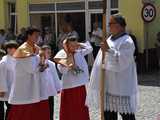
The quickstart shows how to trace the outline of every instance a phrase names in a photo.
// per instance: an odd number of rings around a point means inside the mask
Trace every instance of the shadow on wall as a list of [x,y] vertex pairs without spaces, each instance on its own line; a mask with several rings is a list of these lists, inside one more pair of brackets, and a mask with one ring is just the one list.
[[158,59],[157,55],[157,51],[156,48],[151,48],[153,49],[149,49],[148,52],[148,69],[147,71],[146,58],[146,49],[143,54],[141,53],[138,54],[136,64],[137,62],[137,72],[140,73],[146,73],[155,72],[159,70]]

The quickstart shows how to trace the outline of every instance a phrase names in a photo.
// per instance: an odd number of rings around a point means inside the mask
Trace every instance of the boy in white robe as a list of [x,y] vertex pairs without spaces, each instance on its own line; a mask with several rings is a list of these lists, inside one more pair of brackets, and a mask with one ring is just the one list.
[[86,89],[85,86],[89,81],[89,77],[88,66],[84,56],[92,52],[92,48],[89,42],[83,43],[79,43],[77,42],[77,38],[74,36],[70,36],[64,40],[63,45],[64,49],[60,50],[55,57],[55,61],[59,64],[58,67],[58,68],[62,74],[62,78],[63,88],[61,95],[60,115],[60,120],[89,120],[89,114],[88,107],[85,106],[86,93]]
[[44,88],[44,89],[48,90],[46,92],[49,98],[50,112],[50,120],[53,120],[54,106],[54,96],[61,91],[62,86],[60,82],[60,81],[56,68],[55,63],[50,60],[49,60],[51,56],[51,47],[47,45],[43,45],[45,46],[42,46],[41,51],[44,52],[45,56],[45,60],[46,58],[45,62],[48,64],[48,68],[43,72],[43,77],[44,79],[42,84],[46,84],[47,88],[48,89]]
[[[2,101],[0,101],[0,120],[4,120],[4,102]],[[4,50],[0,49],[0,61],[5,54],[6,56],[6,52]],[[3,92],[2,95],[0,92],[0,96],[2,96]]]
[[[7,55],[3,57],[1,61],[0,62],[0,101],[4,101],[5,105],[6,103],[7,108],[5,117],[7,120],[7,117],[10,106],[8,103],[8,99],[10,92],[11,86],[14,79],[14,71],[15,59],[12,57],[14,53],[18,47],[18,44],[17,43],[13,41],[8,41],[10,42],[5,43],[5,48],[7,52]],[[4,107],[5,106],[2,106],[3,108],[0,109],[4,109]]]
[[41,64],[42,58],[37,56],[39,51],[39,47],[36,44],[37,40],[39,36],[39,30],[31,27],[26,30],[25,37],[26,42],[21,45],[16,51],[14,55],[13,55],[16,60],[15,71],[15,79],[12,85],[11,90],[9,97],[9,102],[11,106],[8,116],[8,120],[50,120],[50,116],[48,99],[43,98],[41,94],[41,87],[40,72],[45,70],[45,64]]
[[88,91],[88,94],[86,102],[90,107],[96,106],[96,109],[99,109],[100,99],[99,101],[100,95],[100,80],[101,76],[100,75],[102,60],[102,51],[105,52],[105,64],[103,65],[103,69],[105,69],[105,98],[104,98],[106,102],[105,106],[105,120],[118,120],[117,113],[121,114],[123,120],[135,120],[135,113],[137,109],[138,88],[137,79],[136,64],[135,66],[134,54],[135,48],[134,43],[130,36],[125,32],[125,28],[126,24],[125,19],[120,15],[113,15],[115,16],[111,16],[109,26],[110,24],[110,29],[111,35],[106,41],[101,44],[101,49],[98,54],[95,61],[92,71],[91,76],[91,80]]

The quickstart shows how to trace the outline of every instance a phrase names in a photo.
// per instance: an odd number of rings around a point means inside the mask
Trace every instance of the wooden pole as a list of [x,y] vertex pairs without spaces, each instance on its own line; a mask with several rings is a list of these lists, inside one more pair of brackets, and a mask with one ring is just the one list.
[[[105,95],[104,91],[105,79],[105,69],[103,68],[105,61],[104,62],[105,58],[105,51],[102,51],[102,59],[101,70],[100,85],[100,108],[101,120],[105,120],[104,115],[104,93]],[[106,0],[103,0],[103,25],[102,23],[103,27],[102,25],[103,29],[102,27],[103,31],[103,40],[105,40],[106,32],[107,32],[106,29],[106,8],[107,8],[106,4],[107,4]]]

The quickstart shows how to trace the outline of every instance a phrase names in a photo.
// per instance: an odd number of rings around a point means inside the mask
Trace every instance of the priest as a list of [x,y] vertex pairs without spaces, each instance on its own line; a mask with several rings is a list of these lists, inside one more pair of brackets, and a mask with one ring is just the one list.
[[106,40],[103,40],[106,42],[101,43],[101,49],[98,54],[94,63],[91,75],[91,81],[89,85],[87,98],[86,103],[88,106],[93,107],[93,106],[99,109],[100,101],[100,93],[99,91],[101,86],[100,85],[100,75],[102,60],[102,51],[105,52],[105,64],[103,64],[103,69],[105,69],[105,99],[105,111],[105,120],[118,120],[118,112],[121,115],[123,120],[135,120],[135,112],[136,114],[138,99],[137,101],[138,95],[137,74],[136,69],[136,65],[134,59],[134,54],[135,48],[134,43],[130,36],[125,32],[126,22],[124,17],[118,14],[116,15],[111,16],[110,21],[109,23],[111,36]]

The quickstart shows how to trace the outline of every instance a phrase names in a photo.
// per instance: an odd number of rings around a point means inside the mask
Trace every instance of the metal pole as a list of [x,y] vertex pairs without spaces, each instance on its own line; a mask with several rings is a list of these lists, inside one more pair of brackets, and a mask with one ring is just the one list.
[[[102,60],[101,69],[100,84],[100,110],[101,118],[99,119],[104,120],[105,119],[104,116],[104,107],[105,97],[104,99],[105,95],[105,85],[104,87],[105,83],[105,76],[106,76],[104,67],[103,67],[105,63],[105,51],[102,51]],[[107,21],[106,15],[107,17],[106,13],[107,15],[107,10],[106,12],[108,0],[103,0],[103,22],[102,20],[103,24],[103,28],[102,26],[103,30],[103,42],[105,42],[106,35],[107,31],[107,22],[106,19]]]
[[146,70],[148,73],[149,67],[149,59],[147,58],[149,58],[148,45],[148,23],[145,24],[146,28],[146,44],[145,42],[146,50]]
[[88,6],[88,0],[86,0],[85,3],[85,27],[86,35],[85,36],[86,40],[89,40],[89,33],[88,35],[89,29],[89,19]]
[[[104,115],[104,103],[106,99],[105,98],[105,85],[104,87],[105,83],[105,79],[106,73],[104,68],[105,62],[105,51],[102,51],[102,61],[101,70],[100,85],[100,102],[101,100],[100,106],[101,106],[100,110],[101,116],[101,120],[105,120]],[[104,0],[103,3],[104,7],[103,5],[103,38],[104,42],[106,42],[105,39],[106,41],[106,36],[108,36],[107,32],[108,34],[109,32],[109,27],[108,25],[110,17],[111,12],[110,8],[111,10],[111,1],[109,0]]]
[[107,15],[106,16],[106,30],[108,34],[109,32],[109,24],[111,13],[111,0],[107,0],[107,7],[106,11]]
[[56,46],[58,47],[57,43],[58,33],[58,20],[57,22],[58,17],[57,13],[57,9],[56,6],[57,8],[56,3],[55,1],[55,31],[56,35],[55,33],[56,37]]

